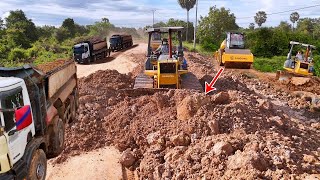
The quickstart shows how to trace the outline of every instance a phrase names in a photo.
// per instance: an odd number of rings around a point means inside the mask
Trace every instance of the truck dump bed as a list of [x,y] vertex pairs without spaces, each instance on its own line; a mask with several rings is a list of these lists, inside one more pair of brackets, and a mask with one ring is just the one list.
[[56,99],[58,97],[57,93],[61,94],[62,92],[67,91],[72,88],[73,89],[76,85],[76,67],[73,61],[67,61],[62,65],[51,70],[51,71],[44,73],[39,69],[30,65],[26,65],[22,67],[16,68],[0,68],[0,77],[17,77],[25,80],[27,86],[32,86],[35,84],[39,86],[45,85],[45,91],[47,99],[51,99],[52,98]]

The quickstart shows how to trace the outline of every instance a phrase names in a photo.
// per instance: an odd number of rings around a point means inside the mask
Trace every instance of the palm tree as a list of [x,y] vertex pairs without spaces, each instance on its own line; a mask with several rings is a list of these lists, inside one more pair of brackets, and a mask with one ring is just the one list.
[[196,2],[196,0],[178,0],[179,5],[184,9],[188,10],[187,11],[187,24],[186,37],[186,41],[188,41],[188,37],[189,25],[189,11],[195,6]]
[[293,12],[290,16],[290,20],[293,24],[293,30],[294,28],[295,23],[299,20],[300,16],[298,12]]
[[254,19],[256,23],[256,25],[257,23],[260,28],[262,24],[266,22],[267,18],[267,16],[266,12],[262,11],[258,11],[256,14],[256,17],[255,15]]
[[108,22],[109,24],[109,19],[105,17],[103,19],[102,17],[102,22],[107,23]]

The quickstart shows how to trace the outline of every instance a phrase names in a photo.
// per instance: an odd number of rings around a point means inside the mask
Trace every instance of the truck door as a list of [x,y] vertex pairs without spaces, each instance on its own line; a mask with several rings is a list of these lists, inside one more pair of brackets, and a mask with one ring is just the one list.
[[4,135],[6,136],[8,144],[9,150],[9,154],[10,160],[12,165],[22,158],[27,144],[28,135],[34,135],[34,129],[31,109],[29,97],[27,91],[25,87],[18,86],[7,91],[5,91],[5,96],[1,97],[1,101],[0,105],[3,110],[1,114],[3,116],[5,127],[4,126],[5,131]]
[[83,57],[81,58],[85,59],[89,57],[90,55],[90,51],[89,44],[88,43],[84,43],[84,50]]

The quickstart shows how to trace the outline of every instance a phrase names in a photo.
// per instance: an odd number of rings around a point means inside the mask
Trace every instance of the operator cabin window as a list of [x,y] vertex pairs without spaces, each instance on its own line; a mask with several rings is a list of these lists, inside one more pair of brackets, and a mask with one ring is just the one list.
[[1,108],[5,110],[13,110],[11,111],[4,111],[3,113],[5,125],[5,131],[8,132],[13,128],[15,127],[15,114],[14,110],[23,106],[24,106],[23,99],[22,91],[21,88],[19,89],[15,89],[4,93],[6,94],[5,97],[1,97]]

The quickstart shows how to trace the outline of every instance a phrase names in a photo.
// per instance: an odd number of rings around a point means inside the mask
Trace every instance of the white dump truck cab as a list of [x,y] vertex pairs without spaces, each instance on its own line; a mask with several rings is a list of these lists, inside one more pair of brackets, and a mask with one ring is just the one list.
[[74,50],[73,54],[74,56],[74,60],[77,62],[81,63],[85,63],[89,61],[90,61],[90,54],[91,54],[90,50],[90,46],[88,42],[84,42],[74,45],[73,50]]
[[[29,96],[26,85],[23,79],[18,78],[14,77],[0,77],[0,144],[0,173],[3,174],[9,172],[18,162],[22,160],[28,143],[35,134],[35,128],[32,113],[32,109]],[[45,173],[41,171],[41,167],[39,167],[39,173]]]
[[65,125],[75,118],[76,110],[78,101],[76,67],[74,61],[69,61],[63,65],[45,73],[32,66],[28,65],[16,68],[6,68],[0,67],[0,180],[24,179],[31,180],[45,180],[46,176],[47,158],[57,157],[64,150],[64,141]]

